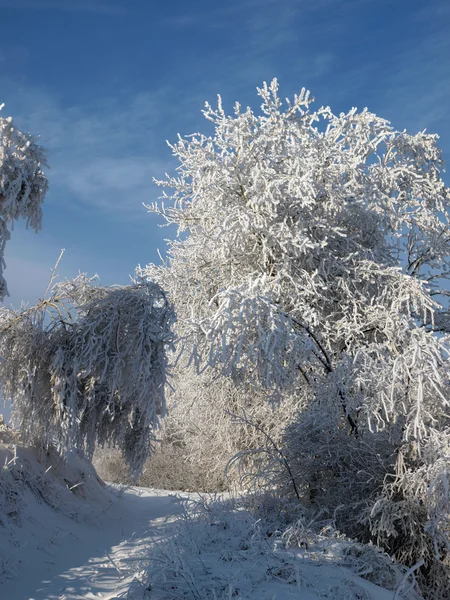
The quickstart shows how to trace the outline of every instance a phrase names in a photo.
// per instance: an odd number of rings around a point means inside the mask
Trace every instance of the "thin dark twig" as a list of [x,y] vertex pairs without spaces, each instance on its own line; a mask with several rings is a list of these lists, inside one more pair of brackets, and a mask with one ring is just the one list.
[[236,420],[245,423],[249,425],[264,435],[264,436],[269,442],[280,457],[284,466],[288,473],[293,485],[294,491],[299,501],[300,499],[300,495],[292,472],[288,461],[283,451],[277,445],[271,436],[266,432],[262,426],[250,421],[243,410],[243,416],[238,415],[227,410],[224,412]]

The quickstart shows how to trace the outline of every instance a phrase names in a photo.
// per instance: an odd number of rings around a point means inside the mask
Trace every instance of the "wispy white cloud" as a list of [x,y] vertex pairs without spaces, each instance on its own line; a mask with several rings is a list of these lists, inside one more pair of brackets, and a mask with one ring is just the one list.
[[214,4],[206,14],[190,6],[188,11],[173,16],[169,24],[175,28],[192,29],[192,32],[217,30],[219,36],[226,35],[227,51],[223,52],[223,46],[213,44],[207,58],[202,58],[210,90],[213,86],[224,95],[228,93],[226,85],[230,81],[234,94],[253,90],[254,86],[277,75],[293,91],[297,91],[304,85],[311,85],[331,74],[336,69],[340,39],[348,35],[355,9],[373,4],[384,0],[342,0],[338,3],[334,0],[318,0],[311,2],[300,0],[242,0],[238,2]]
[[156,190],[151,177],[163,174],[166,166],[162,163],[150,162],[151,159],[135,155],[121,158],[115,157],[98,158],[89,162],[79,155],[70,163],[66,162],[54,166],[55,179],[68,190],[86,206],[94,206],[107,212],[111,211],[117,216],[139,217],[143,214],[142,203],[148,203],[155,195]]
[[48,10],[52,11],[56,10],[70,12],[87,12],[108,15],[125,15],[128,11],[124,6],[105,0],[0,0],[0,8],[6,8],[34,10]]
[[152,176],[161,177],[170,167],[171,158],[163,137],[158,136],[159,123],[165,102],[165,93],[161,91],[137,93],[131,96],[113,99],[100,98],[86,105],[66,107],[53,93],[28,86],[18,86],[15,82],[2,80],[0,84],[9,99],[3,112],[12,115],[19,127],[34,134],[39,134],[41,143],[48,151],[50,190],[49,201],[68,204],[87,210],[100,210],[111,217],[130,218],[140,218],[143,213],[142,203],[155,199],[159,192],[152,182]]

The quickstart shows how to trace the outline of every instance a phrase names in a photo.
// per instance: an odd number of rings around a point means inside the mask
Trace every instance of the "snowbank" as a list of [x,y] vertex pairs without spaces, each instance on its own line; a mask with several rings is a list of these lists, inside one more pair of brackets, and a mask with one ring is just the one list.
[[0,459],[4,465],[0,474],[0,599],[5,600],[69,600],[114,597],[120,590],[128,587],[135,576],[137,563],[146,555],[151,544],[168,518],[180,511],[172,496],[165,492],[134,489],[126,490],[103,485],[89,463],[75,456],[66,464],[57,455],[41,456],[33,448],[0,444]]

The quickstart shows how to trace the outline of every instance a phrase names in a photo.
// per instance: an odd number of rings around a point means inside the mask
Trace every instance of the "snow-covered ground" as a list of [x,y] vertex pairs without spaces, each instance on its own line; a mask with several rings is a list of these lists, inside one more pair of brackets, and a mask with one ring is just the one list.
[[[169,595],[155,589],[154,593],[144,590],[147,586],[142,570],[150,550],[161,537],[166,524],[180,514],[180,504],[171,493],[153,490],[130,489],[114,500],[108,508],[91,515],[90,522],[78,522],[54,512],[48,505],[32,502],[25,509],[15,557],[16,572],[0,584],[0,599],[5,600],[67,600],[128,598],[203,598],[209,596],[183,595],[181,589]],[[218,560],[213,550],[203,557],[207,573],[209,562],[212,569],[207,575],[212,579],[229,578],[230,598],[250,597],[256,600],[292,600],[296,598],[304,600],[317,600],[325,598],[354,598],[369,600],[393,600],[394,594],[358,577],[348,569],[327,561],[309,560],[298,556],[295,584],[281,571],[261,579],[258,575],[261,561],[272,564],[263,557],[253,563],[243,560],[241,566]],[[246,586],[240,590],[237,586],[244,582]],[[224,554],[228,549],[224,547],[219,551]]]
[[[0,445],[0,459],[7,461],[0,478],[0,600],[71,600],[92,599],[165,600],[173,599],[198,600],[323,600],[402,600],[414,600],[418,598],[406,578],[402,581],[402,573],[383,555],[372,548],[353,544],[332,533],[313,533],[298,525],[282,538],[279,534],[268,536],[264,526],[232,500],[206,499],[194,494],[185,494],[138,488],[121,489],[104,487],[86,462],[77,459],[69,466],[50,457],[51,468],[39,461],[31,448],[20,448],[16,457],[12,446]],[[387,589],[374,585],[374,581],[386,585]]]

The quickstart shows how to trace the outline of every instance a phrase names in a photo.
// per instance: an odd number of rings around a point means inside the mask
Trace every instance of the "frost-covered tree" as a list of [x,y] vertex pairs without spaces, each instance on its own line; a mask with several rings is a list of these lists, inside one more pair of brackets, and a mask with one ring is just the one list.
[[41,226],[42,214],[41,205],[44,200],[48,185],[43,169],[46,165],[44,151],[36,142],[35,138],[16,129],[11,118],[0,117],[0,302],[8,295],[6,282],[3,276],[3,270],[5,266],[4,256],[5,246],[10,237],[10,228],[12,223],[20,218],[25,219],[27,225],[38,231]]
[[160,287],[154,283],[139,282],[128,286],[103,287],[95,279],[80,275],[76,279],[54,285],[50,298],[29,309],[15,311],[4,307],[0,309],[0,381],[4,398],[12,400],[15,420],[26,440],[37,442],[45,447],[55,446],[63,457],[76,449],[91,458],[96,444],[119,447],[133,477],[137,476],[152,447],[153,431],[165,409],[165,386],[167,371],[167,349],[172,340],[173,309]]
[[[162,205],[150,207],[178,227],[179,235],[170,245],[166,264],[141,268],[139,274],[159,282],[177,307],[179,336],[189,357],[202,369],[210,366],[236,381],[256,382],[272,392],[282,390],[307,398],[296,424],[285,433],[286,452],[298,467],[296,474],[304,497],[319,509],[335,510],[340,502],[350,507],[341,525],[360,535],[370,535],[403,560],[414,561],[419,551],[424,556],[423,581],[429,580],[434,598],[445,597],[449,550],[449,390],[447,286],[450,270],[449,190],[442,179],[443,162],[435,134],[398,132],[386,121],[364,109],[336,115],[326,106],[312,111],[310,94],[304,90],[283,106],[275,80],[257,91],[262,100],[261,113],[235,106],[234,115],[226,115],[220,97],[217,110],[207,104],[203,114],[215,127],[211,135],[194,134],[170,147],[180,162],[178,175],[157,183],[167,188]],[[366,449],[366,480],[361,460],[351,457],[356,448]],[[347,467],[338,470],[332,456],[340,456]],[[351,483],[357,475],[357,493],[353,494]],[[420,542],[414,551],[414,539],[420,530]],[[336,441],[339,451],[332,450],[331,439]]]
[[158,183],[173,189],[173,195],[163,195],[173,206],[153,207],[184,234],[170,244],[168,262],[161,267],[149,266],[139,272],[163,281],[169,293],[177,302],[181,335],[193,341],[193,352],[199,363],[221,365],[225,373],[238,377],[241,372],[260,378],[267,387],[287,385],[301,370],[306,378],[310,369],[332,372],[336,358],[363,345],[387,340],[398,329],[391,317],[412,319],[416,325],[434,326],[430,315],[439,308],[438,295],[446,293],[439,284],[449,273],[448,190],[441,179],[442,159],[434,136],[421,133],[414,136],[392,130],[388,122],[364,110],[335,116],[328,107],[311,112],[309,94],[304,91],[283,111],[275,83],[258,91],[263,100],[260,117],[236,104],[235,115],[227,118],[220,103],[217,111],[207,105],[204,115],[216,125],[212,137],[196,134],[171,147],[180,162],[179,176]]

